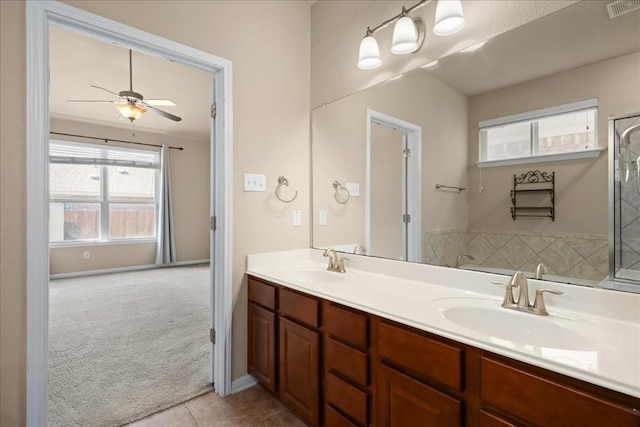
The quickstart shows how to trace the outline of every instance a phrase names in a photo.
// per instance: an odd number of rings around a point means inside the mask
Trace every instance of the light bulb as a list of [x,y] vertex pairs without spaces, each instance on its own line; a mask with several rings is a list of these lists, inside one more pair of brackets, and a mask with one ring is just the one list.
[[146,112],[146,108],[135,103],[131,101],[124,102],[115,104],[121,115],[126,118],[132,121],[141,117],[144,112]]
[[358,68],[367,70],[376,68],[381,65],[382,61],[381,61],[379,49],[378,44],[375,38],[370,35],[366,35],[362,40],[360,46],[359,53]]
[[441,36],[451,35],[461,30],[465,24],[465,20],[463,14],[461,0],[438,0],[435,16],[435,24],[433,30],[434,34]]

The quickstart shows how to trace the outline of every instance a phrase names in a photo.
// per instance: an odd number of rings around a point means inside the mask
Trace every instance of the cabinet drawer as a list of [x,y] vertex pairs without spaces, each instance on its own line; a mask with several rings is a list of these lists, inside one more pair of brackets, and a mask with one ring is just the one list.
[[437,381],[458,390],[462,390],[462,375],[461,371],[463,354],[462,350],[418,334],[379,321],[377,343],[380,358],[394,362],[419,374]]
[[279,302],[280,314],[314,327],[319,327],[319,301],[311,297],[305,296],[295,292],[285,289],[280,289],[280,300]]
[[590,426],[640,426],[640,413],[634,413],[630,408],[626,408],[561,384],[537,376],[483,356],[481,362],[481,398],[486,402],[535,425]]
[[328,427],[357,427],[357,425],[353,423],[345,417],[330,406],[325,404],[325,425]]
[[331,374],[327,373],[325,377],[325,401],[338,408],[363,425],[367,425],[368,419],[368,395],[364,392]]
[[274,311],[276,308],[276,298],[277,288],[255,279],[249,276],[248,279],[248,300]]
[[516,427],[515,425],[507,421],[502,418],[485,411],[483,409],[480,413],[480,427]]
[[326,370],[338,372],[356,383],[365,387],[368,385],[368,355],[330,338],[325,338],[325,364]]
[[325,332],[331,335],[347,342],[355,346],[366,350],[368,347],[368,318],[364,315],[340,308],[330,303],[325,302],[323,306],[323,323]]
[[377,412],[376,423],[381,426],[425,426],[444,427],[461,426],[462,401],[440,392],[414,379],[379,363],[376,375],[376,403],[375,407]]

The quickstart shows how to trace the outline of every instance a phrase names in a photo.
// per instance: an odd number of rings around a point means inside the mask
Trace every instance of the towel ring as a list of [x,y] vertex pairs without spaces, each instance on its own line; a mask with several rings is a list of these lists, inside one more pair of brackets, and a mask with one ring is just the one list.
[[[350,194],[347,188],[344,187],[339,181],[335,180],[333,183],[333,186],[336,191],[335,190],[334,196],[335,200],[340,204],[346,204],[350,199]],[[340,189],[346,193],[346,199],[342,202],[338,197],[338,193]]]
[[275,194],[277,198],[281,201],[285,203],[290,203],[294,201],[297,197],[298,194],[297,189],[294,195],[290,200],[286,200],[281,197],[279,193],[281,186],[289,186],[288,180],[283,176],[279,176],[278,179],[278,186],[276,187]]

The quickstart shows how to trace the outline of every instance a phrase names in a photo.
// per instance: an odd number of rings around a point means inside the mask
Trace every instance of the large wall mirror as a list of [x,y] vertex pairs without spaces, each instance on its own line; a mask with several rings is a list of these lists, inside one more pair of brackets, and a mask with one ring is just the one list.
[[[609,177],[608,167],[617,157],[608,147],[608,118],[640,112],[640,9],[610,19],[605,2],[583,1],[486,41],[479,49],[458,52],[389,80],[317,108],[312,113],[313,218],[313,246],[378,257],[508,274],[519,269],[533,276],[539,264],[544,264],[543,279],[594,286],[609,276],[610,230],[625,228],[634,221],[640,223],[640,193],[637,188],[626,204],[617,199],[620,225],[612,226],[614,196],[608,191],[616,185],[617,176]],[[597,112],[584,115],[571,125],[593,134],[580,156],[558,154],[526,160],[479,163],[481,149],[480,124],[524,113],[553,111],[566,106],[597,106]],[[514,179],[536,171],[554,176],[553,216],[538,215],[550,201],[548,192],[533,192],[526,204],[537,214],[512,216]],[[640,224],[636,238],[631,236],[625,245],[618,244],[619,266],[640,271]],[[504,149],[498,142],[492,149]]]

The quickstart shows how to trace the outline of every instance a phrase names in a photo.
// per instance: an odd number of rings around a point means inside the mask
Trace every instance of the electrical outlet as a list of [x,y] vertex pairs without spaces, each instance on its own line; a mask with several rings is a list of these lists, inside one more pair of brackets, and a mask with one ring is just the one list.
[[297,210],[293,211],[293,225],[294,227],[298,227],[301,226],[301,212],[300,210]]
[[90,257],[90,251],[84,251],[83,254],[83,259],[89,259]]
[[266,176],[259,174],[252,174],[244,173],[244,192],[266,192]]

